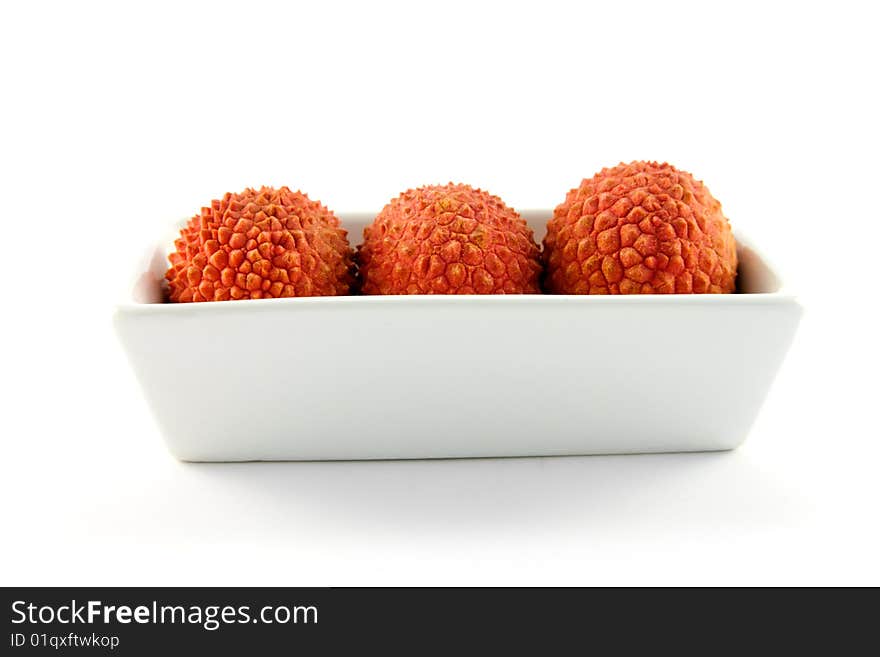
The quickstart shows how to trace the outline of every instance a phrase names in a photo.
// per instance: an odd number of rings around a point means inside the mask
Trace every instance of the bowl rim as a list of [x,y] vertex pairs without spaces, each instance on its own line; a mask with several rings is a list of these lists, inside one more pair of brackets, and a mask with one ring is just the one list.
[[[489,294],[457,295],[352,295],[307,297],[272,299],[247,299],[247,305],[235,300],[192,303],[145,302],[134,299],[134,290],[139,280],[148,272],[158,273],[157,266],[167,267],[167,255],[179,230],[190,218],[183,218],[169,227],[167,238],[156,242],[143,253],[137,265],[126,280],[125,288],[119,293],[115,306],[118,311],[141,313],[220,312],[234,308],[252,309],[337,306],[367,307],[376,305],[403,304],[414,306],[425,304],[447,304],[460,305],[479,304],[498,305],[535,304],[594,305],[598,304],[621,305],[643,304],[647,305],[694,304],[728,305],[777,304],[784,301],[798,303],[798,298],[773,262],[742,231],[734,230],[738,253],[748,248],[777,283],[775,291],[722,294],[648,294],[626,295]],[[345,229],[346,224],[367,224],[377,213],[363,211],[335,212]],[[553,209],[523,209],[518,213],[528,221],[533,229],[535,223],[543,223],[552,215]],[[158,263],[157,254],[164,254]]]

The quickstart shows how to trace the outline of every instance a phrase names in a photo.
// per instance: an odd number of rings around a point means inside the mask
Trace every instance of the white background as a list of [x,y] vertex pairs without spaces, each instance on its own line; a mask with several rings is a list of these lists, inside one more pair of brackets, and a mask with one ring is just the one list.
[[[877,301],[880,278],[880,195],[877,21],[866,3],[602,3],[601,7],[543,2],[484,5],[475,2],[390,6],[380,3],[241,4],[3,3],[0,13],[0,160],[2,275],[2,439],[0,584],[880,584]],[[337,210],[376,210],[406,187],[456,180],[487,188],[517,208],[551,207],[601,167],[635,159],[667,160],[705,180],[737,230],[745,231],[776,263],[807,309],[794,346],[744,447],[719,454],[411,462],[206,465],[176,463],[167,453],[111,329],[112,308],[142,250],[176,221],[229,190],[264,184],[298,187]]]

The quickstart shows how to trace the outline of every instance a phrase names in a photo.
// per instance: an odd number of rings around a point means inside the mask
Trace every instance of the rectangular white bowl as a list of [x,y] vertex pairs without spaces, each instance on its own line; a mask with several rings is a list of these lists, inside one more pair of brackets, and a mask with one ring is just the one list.
[[[627,453],[734,449],[744,440],[790,344],[801,315],[801,307],[764,259],[740,238],[739,293],[728,295],[561,296],[422,296],[305,298],[182,304],[161,304],[163,276],[171,241],[158,245],[149,255],[114,317],[117,332],[170,450],[178,459],[194,461],[381,459]],[[340,216],[355,245],[372,213]],[[550,211],[522,212],[540,238]]]

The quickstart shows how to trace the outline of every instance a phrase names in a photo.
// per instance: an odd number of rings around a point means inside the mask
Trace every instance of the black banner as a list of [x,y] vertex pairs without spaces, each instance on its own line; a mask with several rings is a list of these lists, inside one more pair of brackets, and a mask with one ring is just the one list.
[[[378,589],[243,588],[4,588],[5,630],[3,654],[155,655],[160,653],[253,654],[298,651],[333,654],[354,648],[372,652],[394,648],[413,655],[443,647],[468,653],[477,645],[494,649],[504,645],[554,647],[580,645],[585,649],[613,641],[614,653],[643,647],[702,648],[702,655],[715,652],[713,646],[788,649],[804,640],[813,649],[823,645],[838,651],[872,628],[875,605],[845,605],[853,597],[838,591],[819,595],[797,591],[735,591],[633,589]],[[831,635],[834,617],[845,619],[845,630]]]

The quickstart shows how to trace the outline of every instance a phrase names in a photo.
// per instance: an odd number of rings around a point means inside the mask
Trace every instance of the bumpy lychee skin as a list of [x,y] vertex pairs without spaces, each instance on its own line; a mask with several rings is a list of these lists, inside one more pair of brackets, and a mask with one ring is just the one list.
[[249,188],[238,194],[228,193],[220,200],[215,200],[190,220],[175,243],[176,251],[169,255],[171,266],[166,273],[171,302],[194,302],[268,298],[345,295],[349,293],[353,280],[353,252],[337,217],[320,203],[311,200],[304,194],[282,187],[278,189],[263,187],[258,190]]
[[668,164],[652,162],[632,162],[605,169],[569,192],[564,202],[555,209],[544,241],[545,291],[558,294],[609,294],[728,293],[734,292],[737,260],[735,240],[720,205],[700,181]]
[[540,255],[533,234],[523,219],[497,197],[466,185],[450,183],[446,185],[427,186],[405,192],[390,202],[364,231],[364,241],[357,252],[363,294],[527,294],[540,292]]

